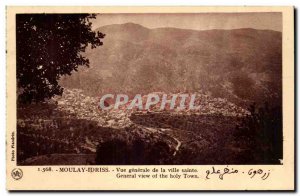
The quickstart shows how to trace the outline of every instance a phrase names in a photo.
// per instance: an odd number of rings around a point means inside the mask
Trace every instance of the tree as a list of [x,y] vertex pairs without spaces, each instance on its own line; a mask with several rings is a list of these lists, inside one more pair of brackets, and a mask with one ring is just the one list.
[[17,71],[18,101],[23,103],[38,102],[52,97],[55,95],[61,95],[64,89],[57,83],[62,75],[70,75],[73,70],[77,71],[79,66],[89,66],[89,60],[82,55],[87,46],[91,46],[92,49],[103,44],[102,40],[105,35],[100,32],[94,32],[91,28],[93,24],[89,21],[97,16],[94,14],[16,14],[16,37]]

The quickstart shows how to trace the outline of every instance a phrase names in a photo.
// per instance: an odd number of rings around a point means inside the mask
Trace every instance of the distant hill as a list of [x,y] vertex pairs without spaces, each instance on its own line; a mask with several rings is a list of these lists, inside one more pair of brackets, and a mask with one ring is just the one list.
[[64,86],[71,88],[82,88],[87,94],[94,95],[111,92],[122,93],[144,93],[160,91],[167,92],[187,92],[204,91],[209,92],[212,96],[226,98],[238,104],[245,104],[253,101],[261,103],[265,101],[278,105],[281,101],[282,33],[277,31],[267,30],[245,29],[223,30],[209,30],[201,31],[172,28],[165,28],[149,29],[134,23],[111,25],[101,27],[96,30],[106,34],[103,46],[95,49],[88,49],[84,54],[90,61],[90,68],[83,68],[69,77],[62,78],[60,82]]

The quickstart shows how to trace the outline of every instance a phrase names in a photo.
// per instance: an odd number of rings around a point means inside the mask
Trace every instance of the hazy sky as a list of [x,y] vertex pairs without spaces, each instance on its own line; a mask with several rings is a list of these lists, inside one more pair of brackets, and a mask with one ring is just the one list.
[[245,28],[266,29],[280,31],[282,31],[282,17],[281,13],[269,12],[271,13],[218,13],[180,14],[101,14],[97,16],[97,19],[93,20],[93,29],[103,26],[113,24],[121,24],[130,22],[139,24],[146,27],[150,28],[169,27],[173,27],[187,29],[203,30],[212,29],[228,29]]

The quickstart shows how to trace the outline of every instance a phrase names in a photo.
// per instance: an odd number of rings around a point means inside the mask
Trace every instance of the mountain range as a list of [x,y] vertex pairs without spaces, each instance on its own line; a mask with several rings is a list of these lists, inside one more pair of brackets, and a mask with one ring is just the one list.
[[251,102],[261,103],[265,102],[280,105],[282,89],[281,79],[282,71],[282,33],[270,30],[260,30],[247,28],[227,30],[218,29],[210,30],[196,30],[172,28],[162,28],[150,29],[134,23],[126,23],[124,24],[115,24],[101,27],[95,30],[106,34],[103,46],[93,49],[88,48],[83,55],[90,60],[90,68],[82,68],[70,76],[64,77],[60,80],[61,85],[70,88],[79,88],[84,90],[87,94],[95,96],[105,93],[125,93],[131,95],[138,93],[144,94],[152,92],[162,92],[171,93],[204,91],[214,97],[225,98],[239,105],[246,105]]

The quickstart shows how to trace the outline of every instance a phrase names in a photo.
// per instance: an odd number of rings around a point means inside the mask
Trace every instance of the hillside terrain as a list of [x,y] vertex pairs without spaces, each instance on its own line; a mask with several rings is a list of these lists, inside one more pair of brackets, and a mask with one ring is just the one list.
[[[81,68],[70,76],[64,76],[59,82],[64,88],[63,96],[57,96],[43,103],[24,105],[18,105],[17,120],[18,164],[25,165],[64,164],[68,165],[93,164],[105,165],[114,164],[216,164],[251,164],[278,163],[282,146],[281,104],[282,88],[281,80],[282,68],[282,36],[280,32],[268,30],[245,29],[196,31],[185,29],[167,28],[149,29],[137,24],[127,23],[125,24],[104,26],[96,29],[106,34],[103,46],[95,49],[88,49],[83,55],[90,60],[90,68]],[[154,92],[161,94],[173,94],[188,93],[197,95],[196,105],[200,105],[200,110],[195,111],[189,110],[138,110],[114,109],[106,111],[99,109],[99,98],[104,94],[128,94],[131,100],[135,94],[142,94],[144,99],[147,94]],[[265,105],[266,110],[257,109],[249,107],[254,101],[258,106]],[[272,107],[280,108],[274,113]]]
[[103,47],[88,50],[84,54],[90,61],[90,68],[82,68],[79,72],[75,72],[72,76],[63,78],[60,83],[65,87],[83,89],[88,95],[97,95],[110,92],[115,93],[125,93],[130,94],[155,92],[159,91],[168,93],[183,92],[195,92],[202,90],[209,93],[214,97],[226,98],[237,104],[247,105],[251,102],[262,103],[266,101],[276,105],[281,105],[281,64],[282,36],[280,32],[268,30],[244,29],[222,30],[211,30],[199,31],[183,29],[167,28],[149,29],[137,24],[127,23],[126,24],[105,26],[96,29],[106,34]]
[[[65,161],[65,164],[95,164],[94,159],[97,148],[107,141],[117,138],[125,141],[131,145],[137,140],[141,140],[144,143],[148,144],[160,142],[165,142],[170,150],[168,154],[172,159],[169,163],[182,164],[183,155],[188,155],[187,152],[192,153],[196,153],[190,163],[200,163],[204,164],[213,162],[223,164],[231,160],[234,155],[243,151],[241,147],[237,153],[235,148],[229,146],[233,144],[233,133],[240,119],[244,116],[249,114],[249,112],[224,99],[216,99],[204,94],[199,96],[199,98],[196,102],[201,100],[202,105],[206,107],[202,112],[196,111],[172,111],[168,112],[164,111],[146,111],[116,110],[104,111],[98,110],[97,98],[83,94],[82,90],[76,89],[66,89],[62,97],[56,97],[47,103],[26,105],[18,108],[18,160],[19,164],[29,165],[34,164],[47,164],[49,161],[55,163],[54,158],[57,162],[57,164]],[[217,155],[216,153],[220,153],[220,146],[223,146],[221,154]],[[207,154],[204,161],[202,155]]]

